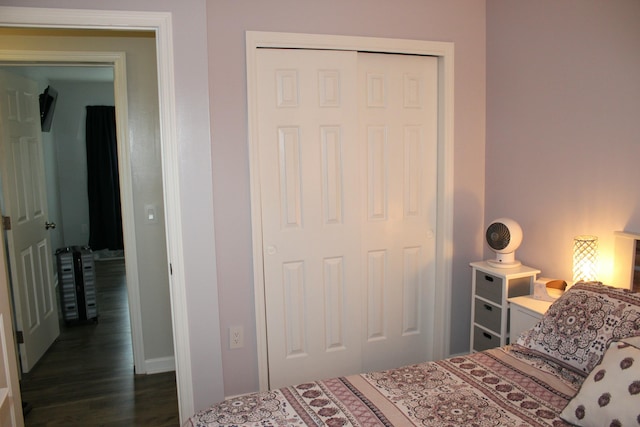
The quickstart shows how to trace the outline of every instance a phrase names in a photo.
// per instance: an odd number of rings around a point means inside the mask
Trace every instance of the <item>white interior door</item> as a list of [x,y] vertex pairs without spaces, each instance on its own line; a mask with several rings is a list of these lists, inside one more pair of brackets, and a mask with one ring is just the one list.
[[29,372],[34,365],[59,335],[59,321],[53,274],[53,255],[47,227],[47,211],[39,105],[37,85],[34,81],[0,70],[0,110],[2,185],[5,208],[3,215],[11,217],[11,228],[7,232],[8,254],[9,259],[17,330],[21,332],[22,338],[19,348],[22,372]]
[[437,67],[435,58],[336,51],[261,49],[257,54],[259,156],[269,380],[270,388],[306,381],[426,360],[428,336],[433,327],[426,313],[433,307],[436,192],[437,108]]

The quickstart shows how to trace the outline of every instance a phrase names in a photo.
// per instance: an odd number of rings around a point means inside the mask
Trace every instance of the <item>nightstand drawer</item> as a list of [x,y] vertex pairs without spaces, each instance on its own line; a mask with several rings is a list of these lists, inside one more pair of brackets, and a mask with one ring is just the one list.
[[475,299],[474,314],[474,319],[475,323],[479,324],[488,329],[500,333],[501,329],[502,312],[502,308],[478,299]]
[[502,279],[498,277],[476,269],[476,295],[499,304],[502,304],[502,294],[503,290]]
[[497,347],[501,346],[501,341],[500,337],[486,331],[476,326],[474,327],[473,344],[473,350],[478,352]]

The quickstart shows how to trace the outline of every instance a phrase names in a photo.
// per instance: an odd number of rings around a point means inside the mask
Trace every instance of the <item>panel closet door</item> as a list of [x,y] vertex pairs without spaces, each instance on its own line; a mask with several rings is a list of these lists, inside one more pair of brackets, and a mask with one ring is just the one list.
[[270,388],[319,379],[426,360],[426,337],[433,326],[429,324],[429,298],[432,293],[435,214],[437,68],[433,58],[375,54],[341,51],[261,49],[258,53],[258,118],[262,223],[269,378]]
[[360,156],[364,161],[360,174],[360,190],[364,198],[361,213],[361,243],[363,270],[360,282],[364,289],[363,371],[381,370],[426,360],[432,331],[437,325],[433,324],[433,304],[435,284],[435,239],[437,204],[437,60],[433,57],[358,53]]

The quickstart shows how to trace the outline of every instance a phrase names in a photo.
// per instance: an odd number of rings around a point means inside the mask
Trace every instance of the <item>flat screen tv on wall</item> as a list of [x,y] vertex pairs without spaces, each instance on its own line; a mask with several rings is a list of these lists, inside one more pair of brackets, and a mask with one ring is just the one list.
[[50,86],[48,86],[45,90],[39,97],[40,110],[41,128],[43,132],[49,132],[51,128],[55,106],[56,104],[58,93],[55,89]]

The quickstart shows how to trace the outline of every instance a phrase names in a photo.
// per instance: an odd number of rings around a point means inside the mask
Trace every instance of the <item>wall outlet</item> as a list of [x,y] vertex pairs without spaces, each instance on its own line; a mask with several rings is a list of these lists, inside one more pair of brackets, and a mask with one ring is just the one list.
[[229,348],[232,349],[242,348],[244,344],[244,340],[243,327],[241,326],[233,326],[229,328]]

